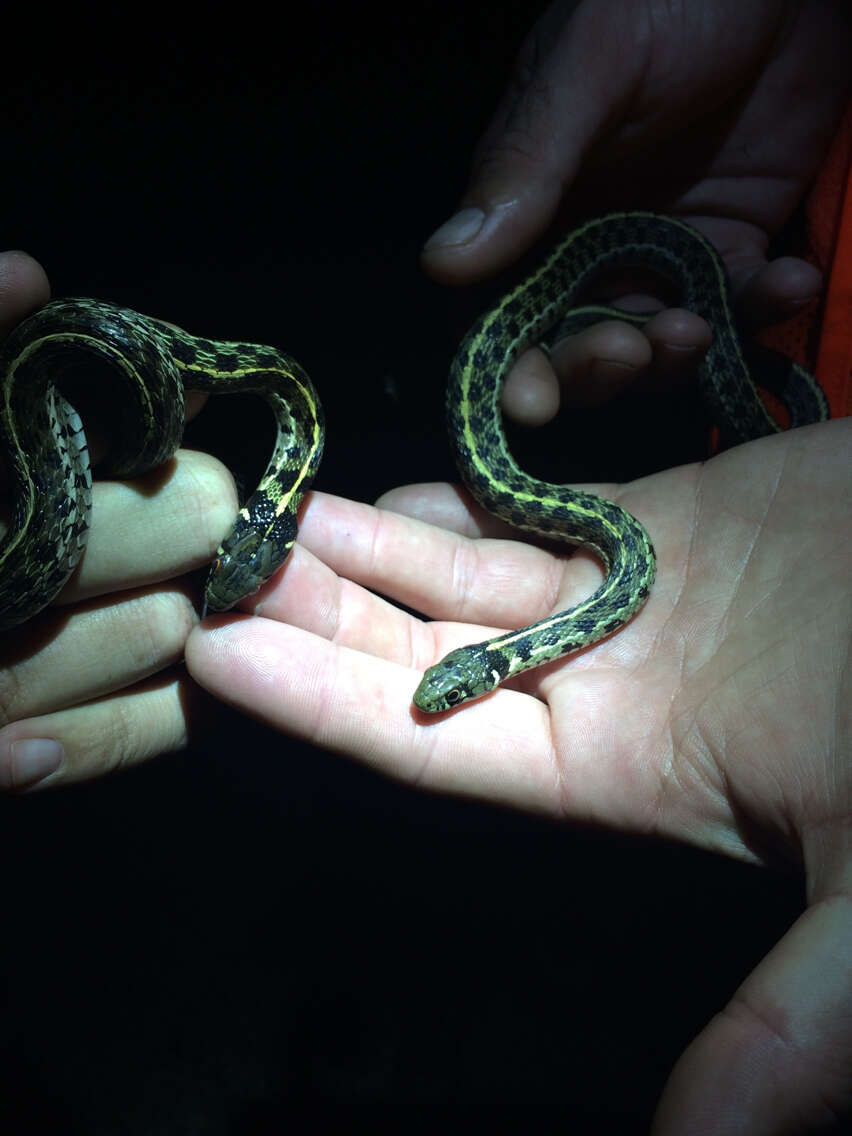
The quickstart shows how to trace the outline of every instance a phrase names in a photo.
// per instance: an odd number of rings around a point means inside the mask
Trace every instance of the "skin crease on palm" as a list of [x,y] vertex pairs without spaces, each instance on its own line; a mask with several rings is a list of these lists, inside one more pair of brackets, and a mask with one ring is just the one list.
[[[276,726],[426,788],[500,801],[520,809],[678,839],[752,862],[795,864],[803,874],[809,906],[686,1051],[664,1087],[654,1133],[799,1133],[840,1118],[852,1100],[852,830],[849,554],[850,422],[842,419],[739,447],[703,463],[664,471],[627,486],[585,486],[618,499],[648,527],[658,551],[659,576],[647,605],[626,630],[577,657],[526,675],[509,687],[428,727],[412,713],[410,699],[422,670],[448,650],[504,627],[521,625],[590,593],[601,573],[583,552],[565,560],[515,539],[450,486],[410,486],[386,493],[377,509],[314,492],[304,509],[299,542],[280,579],[244,606],[259,619],[231,615],[199,626],[187,572],[206,562],[231,521],[235,497],[226,471],[204,455],[181,451],[162,493],[146,497],[125,486],[98,483],[91,542],[81,570],[60,598],[73,614],[46,647],[0,671],[0,774],[8,785],[27,784],[19,743],[60,738],[64,761],[43,787],[99,774],[185,745],[194,714],[215,715],[215,696]],[[766,261],[769,242],[801,201],[835,131],[849,83],[849,11],[842,3],[640,3],[636,0],[597,0],[549,9],[522,49],[514,81],[480,144],[459,213],[424,250],[424,267],[438,281],[460,285],[489,276],[571,218],[622,206],[676,213],[700,228],[724,254],[745,327],[786,318],[821,289],[817,270],[790,257]],[[538,351],[520,361],[503,392],[506,413],[532,424],[548,420],[560,402],[601,404],[627,384],[660,388],[688,381],[710,333],[691,313],[663,309],[642,332],[623,324],[600,325],[558,346],[551,366]],[[44,272],[21,253],[0,259],[0,318],[8,328],[48,297]],[[387,594],[434,619],[426,624],[379,600]],[[612,295],[634,294],[642,282],[618,281]],[[174,666],[185,651],[188,675]]]

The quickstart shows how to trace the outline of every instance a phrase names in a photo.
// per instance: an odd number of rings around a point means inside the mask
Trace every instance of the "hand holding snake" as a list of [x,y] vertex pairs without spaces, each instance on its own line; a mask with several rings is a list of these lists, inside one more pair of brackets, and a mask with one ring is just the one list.
[[[842,1052],[848,997],[835,949],[849,940],[840,899],[846,877],[840,818],[849,809],[847,692],[832,664],[849,646],[848,568],[837,562],[848,514],[848,423],[840,422],[740,447],[703,467],[688,467],[621,490],[604,488],[649,521],[663,570],[634,637],[618,635],[584,657],[516,679],[531,698],[512,692],[478,703],[437,732],[412,727],[408,698],[421,669],[446,650],[545,615],[558,600],[583,599],[596,569],[580,555],[567,563],[516,542],[470,545],[452,534],[319,496],[305,518],[285,588],[268,596],[261,619],[189,638],[187,660],[198,681],[248,712],[422,786],[494,798],[565,818],[661,833],[740,856],[743,812],[751,830],[805,858],[810,911],[736,993],[733,1004],[759,1010],[738,1064],[722,1031],[745,1019],[721,1015],[691,1047],[670,1081],[658,1119],[660,1133],[686,1131],[700,1115],[723,1116],[747,1100],[757,1126],[831,1106],[830,1091],[844,1092],[836,1061]],[[639,52],[616,55],[623,38],[594,35],[582,67],[564,65],[595,19],[606,21],[609,4],[580,4],[561,32],[558,4],[548,12],[549,26],[530,41],[526,64],[536,81],[514,89],[492,131],[469,199],[486,213],[480,238],[429,255],[443,279],[470,280],[510,261],[550,224],[567,185],[594,199],[607,184],[624,193],[625,178],[651,171],[669,210],[703,216],[715,242],[730,251],[748,244],[754,256],[737,267],[767,294],[775,265],[758,274],[767,236],[781,229],[814,175],[848,77],[848,35],[836,32],[846,5],[694,5],[683,10],[701,18],[701,34],[690,39],[688,22],[635,37]],[[55,726],[70,742],[65,779],[103,771],[116,739],[70,728],[70,715],[91,709],[81,705]],[[457,498],[419,492],[393,502],[439,519],[456,532],[503,535],[497,523],[457,507]],[[441,618],[470,618],[482,626],[423,625],[351,584],[353,578]],[[783,1077],[758,1025],[780,1008],[793,1033]],[[440,586],[453,566],[477,568],[469,598]],[[540,595],[489,592],[508,572],[539,583]],[[783,644],[796,643],[796,665],[767,673]],[[648,5],[618,2],[618,24],[647,15]],[[735,122],[715,97],[720,88],[739,92]],[[522,147],[500,139],[514,121],[528,124]],[[380,534],[390,558],[369,564],[364,554]],[[655,165],[631,163],[630,142],[655,155]],[[687,96],[670,100],[671,59]],[[282,687],[279,670],[296,653],[302,663]],[[713,107],[731,129],[719,150]],[[823,1077],[801,1077],[803,1053]],[[693,145],[705,137],[712,146],[705,163]],[[586,118],[560,114],[564,106],[586,107]],[[743,678],[754,679],[759,697],[748,699]],[[139,715],[135,729],[147,736],[151,717]],[[751,571],[734,577],[729,568],[746,563]],[[541,117],[552,106],[557,124]]]
[[[93,486],[93,523],[84,559],[60,595],[60,608],[3,636],[0,652],[0,697],[3,728],[0,759],[0,784],[9,787],[25,785],[47,773],[44,747],[37,746],[32,765],[16,759],[9,750],[42,739],[62,739],[64,780],[93,776],[185,746],[191,722],[214,730],[219,716],[214,700],[205,700],[180,664],[190,627],[198,620],[199,570],[210,563],[232,525],[239,506],[233,479],[219,461],[199,451],[179,450],[167,467],[127,482],[98,479]],[[7,288],[0,295],[0,326],[6,335],[48,300],[48,284],[41,267],[23,253],[0,254],[0,275]],[[109,446],[110,422],[82,403],[88,434],[96,440],[93,461],[98,462]],[[201,399],[189,400],[187,418],[199,412]]]

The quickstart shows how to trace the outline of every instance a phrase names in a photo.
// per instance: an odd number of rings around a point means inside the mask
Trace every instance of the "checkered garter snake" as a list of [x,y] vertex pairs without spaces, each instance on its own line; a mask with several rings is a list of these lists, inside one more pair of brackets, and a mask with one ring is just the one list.
[[[11,526],[0,544],[0,630],[14,627],[39,612],[60,590],[82,557],[89,525],[91,474],[80,419],[54,386],[68,364],[89,354],[109,365],[129,399],[106,470],[116,477],[134,477],[166,460],[178,445],[183,427],[183,388],[217,392],[255,390],[271,404],[279,430],[269,467],[216,555],[205,590],[205,607],[222,611],[258,589],[285,560],[296,537],[296,511],[316,472],[324,441],[323,414],[314,386],[296,362],[273,348],[200,339],[132,311],[96,300],[54,300],[22,323],[0,349],[0,451],[8,470],[13,509]],[[513,290],[466,335],[451,368],[447,400],[450,434],[461,474],[476,499],[488,510],[518,529],[593,549],[606,567],[606,580],[587,600],[533,624],[454,651],[426,672],[413,700],[425,713],[445,710],[487,693],[512,676],[592,644],[624,625],[643,606],[656,571],[654,550],[643,526],[620,506],[596,496],[536,480],[519,469],[509,453],[502,429],[498,400],[503,379],[519,355],[560,325],[571,331],[607,316],[643,322],[614,309],[575,306],[582,290],[599,274],[613,267],[645,267],[656,271],[680,288],[680,303],[709,321],[714,338],[698,374],[704,398],[727,443],[733,444],[778,431],[755,388],[734,328],[725,269],[709,243],[686,224],[649,213],[625,213],[592,220],[568,236],[526,281]],[[793,427],[828,417],[824,396],[813,378],[794,364],[777,359],[761,371],[761,382],[785,402]]]
[[[539,481],[520,470],[509,452],[502,428],[499,401],[502,382],[521,353],[561,325],[566,334],[610,316],[641,324],[646,319],[603,307],[576,307],[583,290],[602,273],[612,268],[651,269],[679,289],[679,305],[705,318],[714,334],[698,375],[702,397],[726,444],[735,444],[780,431],[757,391],[735,329],[726,272],[717,253],[703,236],[681,221],[645,212],[610,214],[591,221],[569,234],[533,273],[477,322],[463,341],[451,366],[447,396],[449,436],[463,481],[480,505],[518,530],[591,548],[606,569],[605,582],[586,600],[532,624],[455,650],[427,670],[414,695],[414,705],[427,714],[445,711],[490,692],[508,678],[595,643],[624,625],[642,607],[656,576],[655,552],[643,525],[624,509],[605,499],[564,486]],[[785,404],[793,427],[829,417],[823,391],[806,371],[778,355],[760,360],[760,382]]]
[[87,541],[91,500],[91,474],[86,441],[79,417],[55,385],[67,369],[90,358],[107,365],[123,393],[123,402],[105,472],[119,478],[137,477],[165,462],[179,445],[184,427],[184,388],[219,394],[243,390],[260,394],[271,407],[278,427],[274,452],[259,485],[239,513],[212,564],[205,589],[205,608],[221,612],[255,591],[283,564],[296,538],[298,507],[318,468],[325,438],[322,408],[311,381],[296,361],[274,348],[244,343],[219,342],[196,337],[126,308],[90,299],[53,300],[17,326],[0,350],[0,452],[7,466],[12,507],[11,524],[0,545],[0,630],[10,629],[37,614],[56,596],[77,566]]

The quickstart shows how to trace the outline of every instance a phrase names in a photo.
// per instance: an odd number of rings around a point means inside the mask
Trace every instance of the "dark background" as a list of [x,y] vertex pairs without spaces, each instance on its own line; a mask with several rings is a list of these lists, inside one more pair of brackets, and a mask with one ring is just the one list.
[[[9,1133],[164,1134],[347,1131],[359,1121],[401,1132],[478,1127],[484,1131],[643,1132],[673,1060],[798,913],[802,896],[790,880],[689,849],[549,824],[505,811],[416,793],[230,714],[218,742],[82,788],[0,801],[1,896],[0,1122]],[[453,210],[475,140],[491,114],[535,4],[409,3],[395,17],[379,6],[234,10],[199,27],[150,15],[109,24],[21,22],[7,31],[3,74],[2,246],[26,248],[45,265],[57,295],[102,295],[216,337],[277,343],[301,360],[323,393],[329,437],[318,488],[368,501],[395,484],[454,476],[441,418],[444,375],[459,335],[502,283],[456,292],[430,284],[417,267],[421,241]],[[533,447],[558,479],[631,476],[687,458],[694,439],[676,430],[665,448],[641,430],[620,434],[609,417],[602,426],[568,423],[535,438]],[[222,399],[204,412],[213,434],[239,417],[245,448],[266,455],[264,411]]]

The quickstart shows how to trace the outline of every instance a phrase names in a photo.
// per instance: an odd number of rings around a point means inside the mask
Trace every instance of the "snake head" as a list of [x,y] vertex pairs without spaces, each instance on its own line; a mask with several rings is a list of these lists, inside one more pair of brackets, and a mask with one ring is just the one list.
[[226,612],[242,599],[257,592],[281,566],[292,546],[292,540],[287,545],[270,543],[267,531],[253,527],[248,523],[240,525],[239,521],[234,531],[219,548],[210,569],[205,588],[204,604],[205,611]]
[[498,667],[500,659],[495,652],[488,652],[481,644],[456,649],[426,671],[413,697],[413,702],[418,709],[426,713],[439,713],[459,706],[465,702],[482,696],[493,690],[505,676]]
[[245,574],[245,565],[240,563],[235,556],[220,548],[210,568],[204,591],[204,611],[223,612],[229,610],[240,598],[257,590],[261,582],[249,590],[244,590]]

